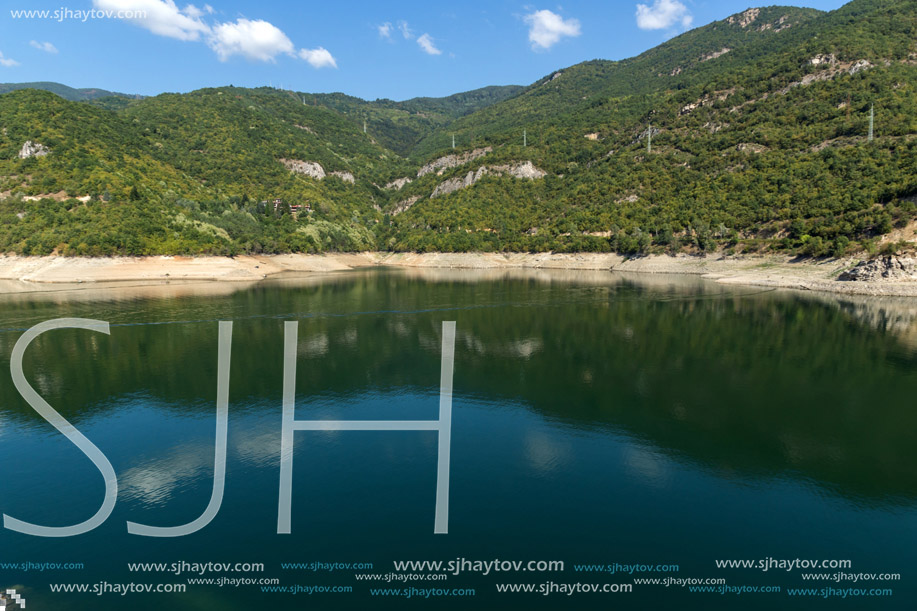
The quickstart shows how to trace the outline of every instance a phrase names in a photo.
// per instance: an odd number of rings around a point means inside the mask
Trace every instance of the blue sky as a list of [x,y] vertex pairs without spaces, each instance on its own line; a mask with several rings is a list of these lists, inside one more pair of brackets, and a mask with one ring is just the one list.
[[[368,99],[383,97],[399,100],[417,96],[441,96],[493,84],[528,84],[557,69],[590,59],[620,59],[636,55],[684,31],[720,19],[755,5],[755,1],[681,0],[530,2],[523,0],[466,0],[458,4],[426,1],[333,2],[295,1],[187,0],[3,0],[0,16],[0,82],[55,81],[78,87],[94,87],[147,95],[231,84],[250,87],[270,84],[307,92],[340,91]],[[830,11],[844,4],[843,0],[810,0],[787,3]],[[12,11],[51,11],[51,18],[13,18]],[[125,11],[100,18],[101,11]],[[53,11],[69,10],[56,19]]]

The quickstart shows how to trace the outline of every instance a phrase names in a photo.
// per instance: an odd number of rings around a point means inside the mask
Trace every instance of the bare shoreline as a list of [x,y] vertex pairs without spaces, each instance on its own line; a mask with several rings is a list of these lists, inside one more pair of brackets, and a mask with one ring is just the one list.
[[792,261],[788,256],[748,256],[728,257],[713,255],[704,257],[655,255],[636,258],[604,253],[424,253],[388,253],[368,252],[315,255],[249,255],[234,257],[193,257],[171,256],[90,258],[0,256],[0,292],[22,292],[39,289],[43,286],[82,283],[192,281],[254,282],[282,273],[328,273],[375,266],[464,269],[547,269],[608,271],[660,274],[686,274],[699,276],[724,284],[794,289],[855,295],[917,297],[917,281],[842,282],[836,280],[838,273],[857,264],[857,259],[834,259],[823,261]]

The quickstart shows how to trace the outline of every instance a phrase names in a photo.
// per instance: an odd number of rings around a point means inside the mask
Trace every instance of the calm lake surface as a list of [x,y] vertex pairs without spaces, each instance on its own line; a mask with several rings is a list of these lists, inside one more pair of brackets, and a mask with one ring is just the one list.
[[[917,598],[914,570],[917,546],[917,306],[911,301],[862,300],[718,285],[700,279],[591,272],[388,270],[274,278],[254,285],[214,284],[61,288],[50,292],[0,294],[0,511],[17,519],[55,527],[82,522],[98,510],[105,490],[101,475],[81,452],[30,408],[14,389],[9,369],[13,345],[27,327],[53,318],[80,317],[111,322],[111,336],[80,330],[52,330],[34,341],[24,359],[26,378],[43,397],[105,453],[118,474],[118,503],[109,520],[88,535],[54,540],[0,530],[0,562],[83,563],[83,570],[0,571],[1,587],[19,587],[32,609],[492,609],[913,609]],[[437,442],[436,432],[296,432],[291,535],[277,535],[284,321],[299,320],[296,419],[437,419],[442,321],[456,321],[449,535],[433,535]],[[352,586],[351,593],[268,594],[258,585],[190,585],[184,594],[54,594],[50,583],[186,583],[199,575],[128,571],[128,562],[263,562],[261,573],[210,573],[203,577],[278,578],[281,585]],[[158,539],[128,535],[125,522],[174,527],[198,518],[210,499],[213,474],[218,324],[219,320],[233,320],[227,475],[222,509],[210,525],[189,537]],[[450,575],[447,580],[392,583],[355,580],[355,574],[392,574],[394,560],[564,560],[563,572]],[[782,586],[782,593],[691,594],[685,586],[635,585],[632,594],[497,594],[497,583],[624,583],[653,577],[724,578],[729,586]],[[717,569],[715,559],[851,559],[850,573],[901,573],[900,582],[805,582],[802,570]],[[370,595],[370,589],[406,587],[476,589],[474,598],[397,599]],[[893,588],[893,597],[848,599],[788,596],[787,588]],[[679,572],[616,574],[576,572],[574,564],[679,564]],[[373,563],[372,570],[309,571],[280,565],[313,562]]]

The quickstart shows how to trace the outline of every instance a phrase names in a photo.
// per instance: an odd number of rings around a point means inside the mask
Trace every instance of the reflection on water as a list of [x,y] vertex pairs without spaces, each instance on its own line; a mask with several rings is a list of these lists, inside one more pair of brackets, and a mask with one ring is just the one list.
[[[4,513],[44,524],[75,522],[94,512],[103,484],[89,462],[26,405],[9,383],[9,354],[22,329],[55,317],[84,317],[110,321],[111,336],[62,329],[37,338],[25,358],[25,374],[36,389],[107,454],[120,476],[119,506],[107,524],[81,541],[46,542],[0,533],[3,548],[28,557],[39,551],[85,559],[98,577],[121,573],[126,558],[108,553],[112,543],[131,559],[201,554],[236,560],[280,561],[427,558],[482,555],[566,559],[570,562],[647,561],[706,567],[716,558],[783,554],[846,558],[855,553],[865,569],[903,571],[917,537],[917,443],[913,392],[917,367],[917,304],[907,299],[869,299],[723,286],[694,277],[535,270],[386,269],[333,274],[289,275],[254,284],[207,283],[102,287],[6,293],[0,297],[0,453],[4,489],[26,492],[5,497]],[[432,433],[299,432],[295,436],[294,535],[276,536],[283,320],[299,319],[297,419],[432,419],[437,415],[441,321],[457,320],[451,536],[430,539],[437,439]],[[166,525],[188,523],[206,507],[212,485],[218,320],[234,320],[227,492],[219,517],[199,534],[179,540],[153,542],[126,535],[124,520]],[[237,599],[200,592],[168,600],[176,608],[231,609],[259,603],[257,592],[239,592]],[[544,601],[530,601],[520,608],[557,608]],[[50,608],[67,608],[69,601],[47,598]],[[137,600],[138,609],[154,608],[156,601]],[[365,609],[365,598],[341,604]],[[748,608],[773,608],[749,599]],[[102,608],[122,608],[102,597]],[[276,608],[299,608],[284,600]]]

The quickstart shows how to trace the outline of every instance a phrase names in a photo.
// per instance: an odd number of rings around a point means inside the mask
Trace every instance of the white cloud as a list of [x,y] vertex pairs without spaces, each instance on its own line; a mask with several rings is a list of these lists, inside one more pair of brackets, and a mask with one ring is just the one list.
[[377,27],[380,37],[390,39],[393,28],[392,24],[389,22],[385,22]]
[[693,17],[687,7],[678,0],[654,0],[653,6],[638,3],[636,15],[637,24],[640,29],[647,30],[656,30],[669,28],[679,23],[685,28],[689,27],[693,21]]
[[[123,19],[161,36],[187,41],[205,40],[221,61],[226,61],[235,54],[254,61],[274,62],[279,55],[298,56],[317,68],[326,67],[336,67],[336,61],[328,51],[321,47],[312,50],[302,49],[297,55],[295,45],[284,32],[267,21],[239,18],[235,22],[217,23],[210,25],[203,20],[204,16],[214,14],[216,10],[210,5],[205,3],[201,9],[190,3],[180,10],[174,0],[93,0],[94,7],[100,10],[113,11],[122,11],[128,14],[143,15],[143,17],[127,17]],[[57,52],[50,43],[38,43],[32,42],[33,46],[40,44],[49,45],[49,48],[38,47],[50,52]]]
[[189,4],[185,9],[180,10],[173,0],[93,0],[94,7],[100,10],[113,11],[124,11],[129,14],[139,14],[145,16],[125,19],[158,35],[186,41],[198,40],[209,31],[208,27],[200,18],[200,10]]
[[295,50],[293,43],[280,29],[268,22],[261,20],[250,20],[241,17],[236,22],[219,24],[214,27],[208,39],[208,44],[217,54],[221,62],[234,55],[240,55],[251,60],[270,62],[275,61],[276,56],[282,54],[293,55]]
[[298,56],[306,61],[315,68],[332,67],[337,69],[337,64],[335,59],[329,51],[322,47],[310,50],[308,49],[301,49]]
[[12,67],[20,65],[18,62],[10,58],[5,57],[1,51],[0,54],[0,65],[7,67]]
[[32,39],[29,44],[33,47],[40,50],[53,54],[57,54],[58,50],[52,43],[48,42],[39,42]]
[[443,52],[437,48],[434,43],[434,39],[427,33],[426,33],[417,38],[417,42],[424,52],[431,55],[439,55]]
[[559,15],[547,10],[539,10],[524,17],[525,23],[529,25],[529,40],[532,44],[532,49],[548,49],[565,36],[574,37],[581,35],[579,20],[572,18],[565,20]]
[[198,19],[204,15],[204,10],[198,8],[192,4],[189,4],[181,11],[185,14],[194,19]]
[[413,38],[413,33],[409,26],[407,22],[402,20],[398,22],[398,27],[402,34],[404,38],[409,40]]

